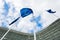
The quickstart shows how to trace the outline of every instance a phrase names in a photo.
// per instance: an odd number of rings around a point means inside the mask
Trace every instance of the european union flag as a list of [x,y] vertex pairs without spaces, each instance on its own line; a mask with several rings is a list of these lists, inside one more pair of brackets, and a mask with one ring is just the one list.
[[33,13],[32,9],[28,8],[24,8],[20,10],[21,16],[22,17],[24,18],[25,17],[31,14],[32,13]]
[[52,13],[56,13],[56,11],[52,11],[50,8],[48,11],[47,9],[47,12]]
[[[22,8],[20,11],[22,19],[23,18],[31,14],[32,13],[33,13],[32,9],[28,8]],[[18,17],[18,18],[14,20],[14,21],[9,24],[10,25],[14,23],[18,20],[19,20],[20,17]]]

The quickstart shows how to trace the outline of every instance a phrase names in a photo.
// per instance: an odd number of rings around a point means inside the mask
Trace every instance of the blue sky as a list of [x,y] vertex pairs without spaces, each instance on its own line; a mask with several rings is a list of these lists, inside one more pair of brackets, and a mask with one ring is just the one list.
[[[60,1],[59,0],[55,1],[57,0],[29,0],[31,1],[26,0],[22,1],[23,0],[1,0],[0,3],[0,25],[1,27],[5,27],[10,28],[9,23],[10,23],[18,17],[21,17],[20,10],[23,8],[31,8],[33,10],[34,14],[34,19],[32,18],[32,14],[31,14],[28,16],[24,18],[20,18],[17,22],[12,25],[11,24],[11,29],[18,31],[25,32],[25,33],[29,33],[33,32],[34,28],[35,27],[36,27],[36,31],[39,31],[47,27],[52,23],[59,18],[60,18],[60,13],[59,15],[60,11]],[[48,10],[51,9],[52,11],[56,11],[56,13],[52,14],[51,14],[48,12],[46,11]]]

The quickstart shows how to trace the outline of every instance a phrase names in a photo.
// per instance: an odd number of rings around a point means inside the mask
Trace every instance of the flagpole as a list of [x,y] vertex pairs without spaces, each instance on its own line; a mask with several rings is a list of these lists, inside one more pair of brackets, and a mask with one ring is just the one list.
[[8,30],[2,37],[0,40],[3,40],[4,38],[8,33],[11,29],[11,25],[17,21],[20,17],[18,17],[18,18],[14,20],[14,21],[9,24],[10,28]]
[[[36,26],[34,26],[34,31],[33,30],[34,40],[36,40]],[[32,12],[32,16],[34,20],[34,14]],[[34,23],[32,24],[34,25]]]
[[36,31],[34,29],[34,40],[36,40]]
[[4,38],[11,29],[9,29],[3,36],[0,40],[3,40]]
[[53,14],[56,18],[60,18],[54,14]]

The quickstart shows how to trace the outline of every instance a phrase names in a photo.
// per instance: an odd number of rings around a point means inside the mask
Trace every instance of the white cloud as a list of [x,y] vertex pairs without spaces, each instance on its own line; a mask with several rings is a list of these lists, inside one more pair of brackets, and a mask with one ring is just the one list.
[[0,9],[3,8],[3,3],[4,5],[3,1],[4,0],[0,0]]
[[[49,0],[51,1],[47,0],[49,1],[45,0],[46,1],[42,0],[29,0],[31,1],[26,0],[22,1],[23,0],[4,0],[11,5],[10,6],[10,7],[8,15],[6,18],[6,19],[8,22],[9,23],[10,23],[18,17],[20,16],[19,12],[20,14],[20,9],[24,8],[22,7],[27,7],[32,9],[34,13],[35,18],[36,17],[40,15],[42,16],[40,17],[42,17],[40,21],[43,23],[43,27],[41,28],[45,28],[53,22],[59,17],[60,18],[60,13],[59,15],[60,11],[60,8],[59,10],[60,6],[60,1],[56,0],[58,1],[54,0]],[[22,32],[29,32],[26,30],[32,30],[34,28],[33,23],[29,21],[32,17],[32,15],[30,15],[24,18],[20,19],[18,19],[20,20],[12,25],[13,26],[15,26],[11,28],[14,30],[18,30]],[[0,12],[1,10],[0,15],[0,26],[2,22],[1,19],[5,20],[3,19],[6,17],[2,15],[3,9],[4,7],[3,6],[4,2],[1,0],[0,3]],[[49,9],[51,9],[56,11],[57,12],[53,15],[54,14],[49,14],[49,13],[45,11]],[[13,8],[15,8],[15,12],[12,11]],[[35,22],[34,25],[36,26]],[[54,16],[55,14],[56,16]],[[56,17],[57,15],[58,17]],[[18,24],[18,25],[17,26],[17,24]],[[8,28],[9,28],[9,27],[8,26]],[[37,29],[38,29],[38,28],[37,27]]]

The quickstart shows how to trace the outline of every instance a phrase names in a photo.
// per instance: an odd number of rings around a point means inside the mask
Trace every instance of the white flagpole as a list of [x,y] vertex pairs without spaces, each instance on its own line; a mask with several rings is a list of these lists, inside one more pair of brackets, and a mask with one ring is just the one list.
[[[6,33],[4,34],[0,40],[3,40],[4,38],[8,33],[10,31],[13,24],[8,26],[10,26],[10,27]],[[19,16],[19,18],[20,18],[20,17]]]
[[[34,26],[34,32],[33,31],[34,36],[34,40],[36,40],[36,26]],[[32,16],[34,20],[34,14],[32,12]],[[32,24],[34,25],[34,23]]]
[[[3,40],[4,38],[11,29],[10,27],[9,30],[4,34],[0,40]],[[11,27],[11,26],[10,26]]]
[[4,38],[11,29],[9,29],[3,36],[0,40],[3,40]]
[[34,40],[36,40],[36,32],[34,28]]
[[56,18],[59,18],[57,15],[53,14]]

